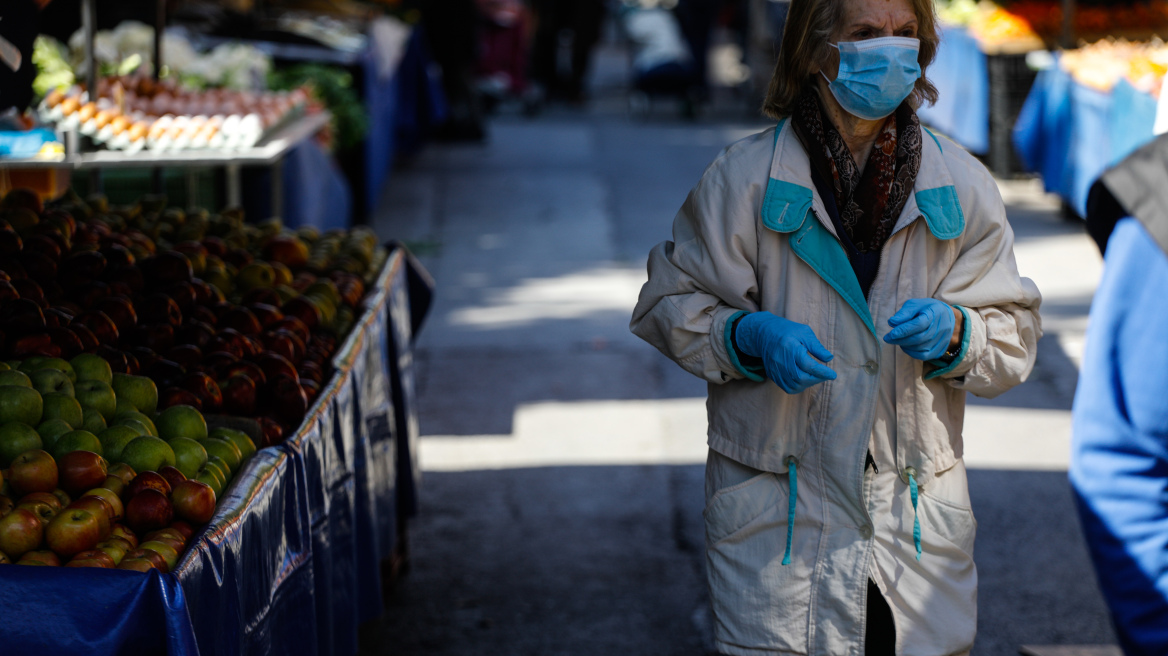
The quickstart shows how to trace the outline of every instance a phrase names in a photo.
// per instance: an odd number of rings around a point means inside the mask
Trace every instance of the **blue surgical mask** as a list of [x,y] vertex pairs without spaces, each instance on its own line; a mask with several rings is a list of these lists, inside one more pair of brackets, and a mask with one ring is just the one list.
[[828,80],[831,93],[845,110],[861,119],[876,120],[889,116],[913,91],[916,80],[921,77],[921,70],[917,60],[920,42],[917,38],[897,37],[883,37],[860,41],[829,44],[839,50],[840,62],[838,75],[834,81]]

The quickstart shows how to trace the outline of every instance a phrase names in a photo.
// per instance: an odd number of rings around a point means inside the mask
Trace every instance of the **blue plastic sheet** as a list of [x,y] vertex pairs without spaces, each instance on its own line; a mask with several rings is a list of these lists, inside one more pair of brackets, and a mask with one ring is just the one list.
[[315,141],[310,139],[300,144],[285,156],[282,166],[283,222],[289,227],[314,226],[322,230],[349,227],[352,214],[352,199],[349,184],[332,156]]
[[984,154],[989,150],[989,86],[986,54],[981,51],[976,40],[965,29],[950,25],[941,25],[941,43],[934,60],[926,74],[940,93],[936,105],[920,107],[918,114],[921,121],[946,135],[973,153]]
[[1014,146],[1028,169],[1041,174],[1046,191],[1060,195],[1080,216],[1085,215],[1087,196],[1091,186],[1106,169],[1152,139],[1156,103],[1152,97],[1133,88],[1125,81],[1120,81],[1109,94],[1079,84],[1066,72],[1056,66],[1039,73],[1014,127]]
[[[390,379],[397,374],[412,375],[410,343],[395,349],[395,322],[410,332],[420,325],[425,306],[410,302],[410,285],[429,278],[403,249],[394,249],[366,301],[366,310],[334,359],[338,372],[320,393],[302,427],[283,444],[261,450],[237,474],[209,526],[194,539],[175,572],[143,574],[117,570],[64,569],[0,566],[0,615],[6,624],[0,654],[17,656],[39,654],[265,654],[355,654],[358,624],[381,614],[380,564],[393,550],[398,520],[398,487],[406,483],[415,490],[416,453],[408,440],[397,440],[397,425],[410,424],[417,410],[393,403],[395,389],[414,386]],[[429,287],[416,291],[428,299]]]

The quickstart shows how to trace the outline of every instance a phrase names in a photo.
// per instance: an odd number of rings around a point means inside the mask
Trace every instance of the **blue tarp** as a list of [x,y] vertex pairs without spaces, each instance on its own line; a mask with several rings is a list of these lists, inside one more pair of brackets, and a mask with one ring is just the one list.
[[989,87],[986,55],[980,49],[976,40],[964,28],[948,25],[940,26],[941,42],[934,61],[927,70],[927,75],[939,92],[938,103],[921,107],[918,114],[921,121],[941,132],[973,153],[984,154],[989,150]]
[[318,397],[298,432],[281,445],[260,450],[237,474],[209,526],[197,536],[175,571],[164,575],[111,570],[0,567],[0,612],[5,624],[2,651],[5,656],[53,654],[97,656],[105,654],[355,654],[357,647],[357,625],[381,614],[379,565],[394,549],[398,487],[414,474],[416,457],[408,440],[397,440],[396,425],[416,423],[415,408],[393,403],[396,373],[412,374],[412,364],[390,360],[408,358],[413,340],[393,349],[395,325],[410,331],[418,325],[427,304],[410,304],[409,290],[420,273],[409,270],[419,265],[401,248],[394,250],[366,302],[367,310],[335,358],[337,372]]
[[1152,139],[1156,107],[1156,100],[1121,80],[1109,94],[1076,83],[1068,73],[1056,66],[1039,73],[1014,127],[1014,146],[1028,169],[1042,175],[1046,191],[1060,195],[1080,216],[1085,215],[1087,195],[1091,186],[1106,169]]
[[352,196],[349,185],[334,158],[313,139],[308,139],[287,153],[282,164],[283,223],[288,227],[315,226],[323,231],[332,228],[346,228],[351,225],[352,207]]

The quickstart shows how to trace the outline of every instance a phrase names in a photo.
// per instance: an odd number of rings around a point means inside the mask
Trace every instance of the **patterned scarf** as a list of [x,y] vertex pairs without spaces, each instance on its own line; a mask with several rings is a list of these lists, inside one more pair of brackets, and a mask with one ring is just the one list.
[[922,147],[920,126],[914,110],[906,101],[887,119],[875,142],[862,174],[842,137],[827,117],[813,88],[808,88],[802,93],[792,117],[792,124],[809,155],[812,165],[824,181],[832,180],[836,204],[845,230],[859,253],[866,253],[880,250],[887,239],[913,188],[920,164]]

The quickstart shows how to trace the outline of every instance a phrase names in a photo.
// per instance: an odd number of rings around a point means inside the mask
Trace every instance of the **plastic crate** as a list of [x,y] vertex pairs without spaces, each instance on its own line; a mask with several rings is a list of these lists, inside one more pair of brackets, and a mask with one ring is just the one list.
[[988,168],[996,175],[1003,177],[1013,177],[1024,174],[1026,170],[1013,147],[1013,127],[1037,75],[1027,64],[1025,54],[987,55],[987,63],[989,86],[989,148],[985,158]]

